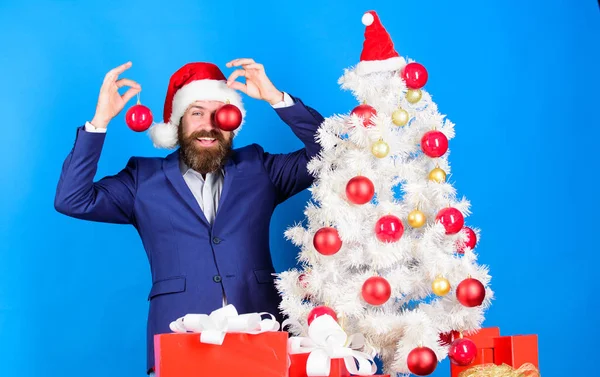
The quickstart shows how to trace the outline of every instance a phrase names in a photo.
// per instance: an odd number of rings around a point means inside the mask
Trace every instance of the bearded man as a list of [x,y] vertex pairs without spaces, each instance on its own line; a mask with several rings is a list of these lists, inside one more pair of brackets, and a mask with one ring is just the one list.
[[[94,181],[109,122],[120,113],[128,101],[142,90],[138,83],[118,76],[132,66],[129,62],[108,72],[101,87],[95,116],[78,129],[74,146],[64,162],[55,197],[55,210],[72,217],[92,221],[133,225],[140,236],[148,258],[152,278],[147,326],[147,372],[152,373],[154,366],[153,335],[170,332],[169,323],[188,313],[209,313],[227,303],[235,305],[239,312],[268,312],[279,316],[279,296],[274,285],[274,270],[269,247],[269,229],[271,217],[277,205],[310,186],[314,180],[307,170],[307,162],[321,151],[314,137],[324,117],[300,100],[278,90],[267,77],[263,66],[250,59],[237,59],[227,63],[227,68],[238,67],[227,79],[216,65],[209,63],[189,63],[172,75],[168,86],[162,123],[153,125],[148,132],[156,147],[177,149],[165,158],[132,157],[124,169],[116,174]],[[305,148],[285,154],[270,154],[256,143],[234,150],[233,139],[241,127],[232,132],[221,130],[215,122],[215,112],[228,102],[237,106],[242,114],[242,124],[246,113],[239,92],[269,103],[303,143]],[[122,96],[117,90],[123,87],[129,88]],[[245,83],[236,80],[245,76]]]

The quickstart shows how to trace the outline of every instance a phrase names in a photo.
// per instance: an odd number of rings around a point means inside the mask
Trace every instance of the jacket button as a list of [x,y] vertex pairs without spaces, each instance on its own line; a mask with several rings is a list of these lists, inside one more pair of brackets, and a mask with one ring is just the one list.
[[213,281],[217,283],[219,283],[223,280],[222,279],[220,275],[217,275],[213,276]]
[[217,237],[214,237],[213,239],[213,243],[218,244],[221,242],[221,239]]

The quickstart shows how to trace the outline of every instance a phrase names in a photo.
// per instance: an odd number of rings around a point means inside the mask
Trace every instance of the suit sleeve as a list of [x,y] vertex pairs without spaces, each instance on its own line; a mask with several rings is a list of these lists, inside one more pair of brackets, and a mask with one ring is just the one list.
[[304,148],[291,153],[283,154],[273,154],[261,151],[265,167],[278,193],[278,203],[282,202],[301,191],[310,187],[314,179],[307,169],[307,164],[311,159],[319,154],[321,147],[316,141],[315,138],[317,131],[324,118],[315,110],[307,106],[298,98],[294,98],[294,105],[277,109],[276,111],[282,120],[289,125],[294,133],[304,143]]
[[93,221],[123,224],[133,223],[133,210],[135,198],[137,177],[137,162],[136,158],[131,158],[125,168],[115,175],[105,177],[94,183],[97,167],[106,134],[102,133],[90,133],[79,127],[74,146],[64,162],[56,192],[54,206],[57,211],[71,217]]

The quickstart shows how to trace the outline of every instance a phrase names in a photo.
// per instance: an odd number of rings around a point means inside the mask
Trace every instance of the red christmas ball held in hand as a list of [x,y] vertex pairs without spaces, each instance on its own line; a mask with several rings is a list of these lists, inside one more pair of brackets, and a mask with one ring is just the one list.
[[391,295],[391,287],[389,283],[384,277],[375,276],[370,278],[365,281],[362,287],[362,296],[365,301],[370,304],[376,306],[381,305],[388,301]]
[[334,310],[326,306],[317,306],[310,311],[307,319],[308,323],[309,326],[315,318],[325,315],[329,315],[336,321],[338,320],[337,316]]
[[421,148],[424,153],[428,156],[434,158],[440,157],[446,153],[448,149],[448,139],[442,132],[433,130],[434,131],[429,131],[424,134],[421,140]]
[[425,376],[431,374],[436,368],[438,360],[436,355],[433,350],[427,347],[419,347],[412,350],[409,354],[407,358],[407,365],[409,370],[414,374],[420,376]]
[[372,126],[371,122],[371,118],[378,113],[377,112],[372,106],[365,104],[363,104],[358,106],[353,109],[351,114],[356,115],[363,120],[363,125],[364,127],[368,127]]
[[465,366],[471,364],[474,360],[477,354],[477,348],[475,344],[472,340],[464,338],[460,338],[453,341],[449,348],[448,353],[451,362],[456,365],[461,366]]
[[426,83],[428,79],[428,73],[424,66],[418,63],[413,62],[408,64],[403,68],[402,73],[402,77],[405,81],[408,88],[413,90],[422,88]]
[[456,296],[459,302],[463,305],[467,307],[475,307],[481,305],[485,297],[485,288],[483,284],[478,280],[473,278],[467,278],[460,283],[457,287],[456,292]]
[[142,132],[147,130],[152,124],[153,120],[153,116],[151,110],[145,106],[138,103],[127,110],[125,118],[127,126],[132,130],[136,132]]
[[355,204],[361,205],[369,202],[373,198],[375,191],[374,186],[371,180],[366,177],[362,176],[358,176],[353,178],[347,183],[346,188],[346,194],[349,201]]
[[463,228],[464,224],[464,217],[461,212],[457,209],[452,207],[442,209],[437,215],[436,220],[443,224],[447,234],[455,234],[459,232]]
[[237,129],[241,124],[242,120],[242,114],[239,108],[234,105],[230,104],[226,104],[217,110],[215,114],[215,121],[218,127],[224,131],[233,131]]
[[318,230],[315,234],[313,240],[313,244],[316,250],[320,253],[324,255],[332,255],[338,252],[342,246],[342,242],[336,229],[331,227],[325,227]]

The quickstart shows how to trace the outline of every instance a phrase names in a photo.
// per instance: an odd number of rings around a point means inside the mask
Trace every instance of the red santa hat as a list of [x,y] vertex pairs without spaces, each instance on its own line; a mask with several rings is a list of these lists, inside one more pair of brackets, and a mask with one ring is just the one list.
[[[232,104],[238,107],[242,114],[242,124],[245,117],[245,112],[240,94],[233,89],[227,86],[226,78],[219,68],[212,63],[197,62],[186,64],[173,74],[170,80],[164,105],[163,122],[155,124],[150,128],[149,133],[155,147],[173,149],[178,145],[178,129],[182,117],[191,104],[199,100],[218,101]],[[233,133],[237,134],[241,128],[241,124]]]
[[406,65],[406,61],[395,51],[393,43],[388,33],[384,27],[375,11],[367,11],[362,18],[362,22],[366,27],[364,35],[365,37],[362,53],[360,59],[361,59],[356,68],[358,74],[362,75],[377,72],[398,70]]

